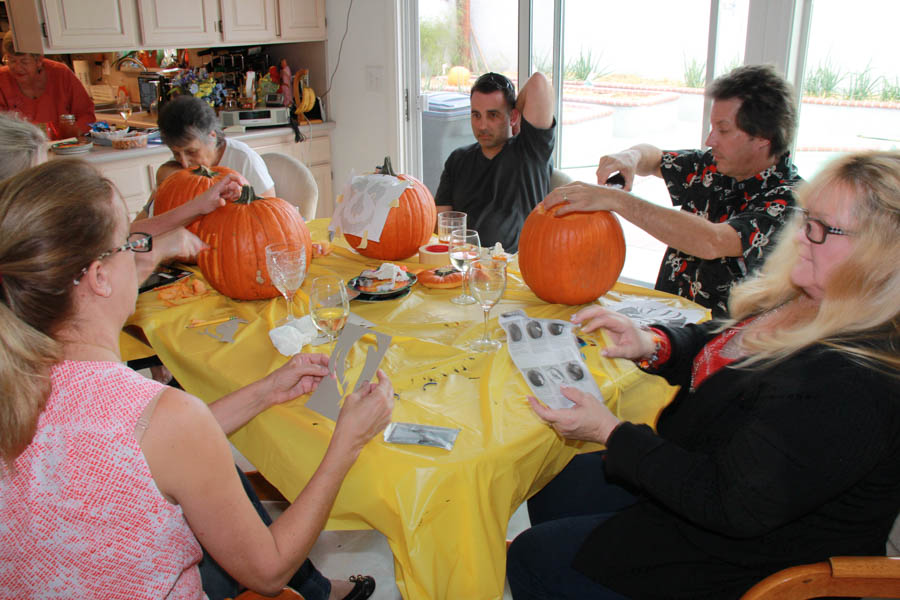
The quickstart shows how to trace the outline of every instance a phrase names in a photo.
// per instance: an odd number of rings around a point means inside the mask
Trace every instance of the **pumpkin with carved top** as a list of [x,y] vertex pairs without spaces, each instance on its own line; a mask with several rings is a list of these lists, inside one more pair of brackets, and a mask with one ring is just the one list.
[[623,269],[625,257],[625,243],[622,229],[616,216],[607,211],[569,213],[558,217],[554,215],[561,204],[548,210],[540,203],[526,218],[520,236],[518,254],[519,269],[525,282],[538,297],[549,303],[576,305],[592,302],[611,289]]
[[355,249],[362,255],[370,258],[382,260],[404,260],[418,253],[419,248],[428,242],[435,227],[436,219],[436,207],[433,197],[425,185],[414,177],[402,174],[396,175],[392,169],[389,157],[386,157],[380,173],[386,175],[390,175],[409,182],[409,186],[405,189],[389,212],[378,241],[369,240],[345,232],[344,236],[349,245]]
[[[158,186],[154,201],[154,215],[160,215],[186,203],[207,190],[220,180],[230,174],[237,174],[237,172],[229,168],[220,166],[208,167],[200,165],[196,167],[181,169],[167,176]],[[186,226],[191,232],[197,234],[201,216]]]
[[272,282],[266,264],[265,247],[270,244],[287,243],[305,248],[306,264],[304,272],[308,272],[312,254],[312,248],[309,230],[296,208],[285,200],[273,197],[257,197],[251,186],[244,186],[240,198],[202,217],[200,221],[198,235],[209,247],[198,254],[198,265],[207,281],[219,292],[231,298],[243,300],[254,300],[277,297],[279,292]]

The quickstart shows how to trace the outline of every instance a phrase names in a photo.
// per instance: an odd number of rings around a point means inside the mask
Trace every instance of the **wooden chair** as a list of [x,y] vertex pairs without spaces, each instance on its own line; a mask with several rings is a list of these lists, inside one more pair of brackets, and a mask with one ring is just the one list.
[[755,585],[743,595],[741,600],[802,600],[824,597],[845,597],[900,598],[900,557],[833,557],[828,561],[787,568],[768,577]]
[[262,158],[274,182],[276,196],[285,200],[298,207],[300,213],[306,221],[314,219],[318,200],[318,189],[314,178],[308,167],[294,157],[278,152],[262,154]]

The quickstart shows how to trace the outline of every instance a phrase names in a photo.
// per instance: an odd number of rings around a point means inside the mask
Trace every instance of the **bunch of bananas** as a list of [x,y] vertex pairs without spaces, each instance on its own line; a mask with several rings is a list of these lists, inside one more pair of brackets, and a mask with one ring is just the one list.
[[295,114],[299,116],[309,111],[315,106],[316,98],[314,90],[309,86],[302,85],[301,80],[301,76],[299,73],[294,77],[293,88],[293,94],[296,107]]

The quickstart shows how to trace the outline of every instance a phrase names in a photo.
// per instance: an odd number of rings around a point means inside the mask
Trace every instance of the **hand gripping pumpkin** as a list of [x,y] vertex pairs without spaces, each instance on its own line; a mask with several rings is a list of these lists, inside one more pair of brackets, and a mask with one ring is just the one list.
[[381,260],[403,260],[417,254],[419,247],[428,242],[435,227],[436,219],[436,208],[433,197],[426,187],[417,179],[408,175],[396,175],[392,169],[389,157],[385,157],[385,161],[380,174],[395,176],[399,179],[409,181],[411,185],[403,192],[398,200],[399,205],[391,208],[378,242],[370,240],[362,247],[362,238],[348,233],[344,234],[346,241],[363,256]]
[[[166,177],[157,189],[154,204],[154,214],[162,214],[179,206],[191,200],[198,195],[206,191],[221,179],[231,173],[237,174],[237,172],[227,167],[207,167],[201,166],[179,170]],[[193,233],[198,234],[199,217],[186,227]]]
[[520,271],[525,282],[538,297],[547,302],[574,305],[591,302],[606,293],[615,283],[624,265],[625,247],[623,232],[616,216],[608,211],[570,213],[560,217],[553,216],[559,205],[547,210],[540,203],[526,219],[520,235],[518,258]]
[[460,271],[451,266],[443,266],[422,271],[417,275],[418,281],[423,285],[430,288],[440,288],[445,289],[459,287],[462,283],[464,274]]
[[283,199],[271,197],[257,197],[250,186],[244,186],[240,199],[219,208],[203,217],[200,222],[198,235],[209,247],[198,255],[198,265],[207,281],[220,293],[233,299],[250,300],[272,298],[280,294],[272,283],[266,265],[265,246],[278,242],[296,243],[305,247],[307,273],[312,256],[311,238],[307,226],[295,207]]

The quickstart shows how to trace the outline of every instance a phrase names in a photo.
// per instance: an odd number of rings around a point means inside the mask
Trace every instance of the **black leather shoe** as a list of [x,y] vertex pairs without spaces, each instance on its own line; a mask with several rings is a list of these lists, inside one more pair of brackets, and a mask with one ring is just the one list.
[[345,596],[343,600],[367,600],[374,592],[376,585],[374,578],[367,575],[355,575],[350,577],[349,576],[349,581],[353,582],[354,586],[348,595]]

